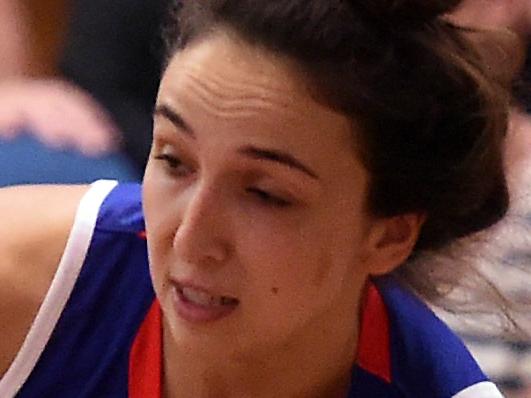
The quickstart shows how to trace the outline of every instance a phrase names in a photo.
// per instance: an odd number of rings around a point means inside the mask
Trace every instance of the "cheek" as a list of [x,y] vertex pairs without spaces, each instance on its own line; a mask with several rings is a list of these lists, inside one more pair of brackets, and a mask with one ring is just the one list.
[[142,201],[147,235],[151,237],[150,242],[156,242],[156,246],[152,244],[153,248],[166,245],[168,240],[172,235],[172,228],[175,228],[175,219],[176,213],[174,204],[174,200],[178,197],[178,188],[168,177],[163,175],[163,172],[152,166],[151,161],[147,166],[143,184]]
[[286,336],[293,336],[311,326],[312,327],[328,323],[329,317],[338,312],[354,313],[359,297],[362,285],[362,277],[352,278],[352,261],[348,261],[346,257],[336,256],[331,245],[318,235],[308,238],[304,235],[286,241],[278,236],[261,241],[261,249],[255,252],[255,261],[249,261],[247,267],[246,289],[243,295],[251,311],[246,311],[246,322],[250,329],[269,336],[273,339],[282,339]]
[[169,217],[171,210],[171,203],[166,198],[170,197],[165,190],[163,185],[157,183],[156,175],[150,174],[150,169],[148,164],[143,186],[143,208],[145,221],[147,240],[149,264],[151,276],[155,290],[159,296],[163,288],[162,284],[165,279],[165,275],[167,271],[164,267],[165,262],[164,260],[171,247],[173,236],[171,226],[171,217]]
[[351,272],[352,264],[356,263],[356,243],[354,239],[340,239],[337,229],[331,226],[326,232],[321,228],[316,228],[316,224],[311,223],[295,228],[279,228],[273,231],[255,224],[253,229],[246,234],[240,250],[241,260],[245,267],[254,292],[261,291],[263,297],[296,301],[303,300],[307,301],[309,297],[330,297],[340,290],[342,284]]
[[164,307],[169,304],[167,302],[170,298],[170,285],[168,284],[170,269],[170,265],[172,261],[171,257],[172,239],[169,234],[165,234],[166,230],[163,225],[157,222],[159,220],[151,220],[151,224],[146,223],[147,235],[147,241],[149,265],[150,274],[152,281],[153,288],[159,300]]
[[256,219],[254,223],[248,223],[238,240],[238,246],[235,251],[238,265],[244,272],[245,280],[243,287],[247,291],[243,294],[253,301],[253,306],[258,305],[263,308],[272,309],[276,303],[281,302],[287,297],[293,298],[302,287],[308,284],[307,270],[309,265],[307,259],[313,257],[307,253],[304,239],[301,239],[297,230],[286,225],[278,225],[265,222],[259,223]]

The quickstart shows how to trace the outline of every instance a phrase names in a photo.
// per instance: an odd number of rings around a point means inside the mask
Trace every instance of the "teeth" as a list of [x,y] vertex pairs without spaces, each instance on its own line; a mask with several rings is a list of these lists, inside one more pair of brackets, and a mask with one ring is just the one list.
[[216,300],[215,298],[205,293],[191,288],[185,287],[182,291],[183,296],[188,300],[196,304],[204,306],[209,306],[213,304]]
[[189,287],[185,287],[181,289],[182,295],[189,301],[195,304],[202,306],[211,306],[232,305],[238,302],[237,300],[232,298],[220,296],[212,296],[204,292]]

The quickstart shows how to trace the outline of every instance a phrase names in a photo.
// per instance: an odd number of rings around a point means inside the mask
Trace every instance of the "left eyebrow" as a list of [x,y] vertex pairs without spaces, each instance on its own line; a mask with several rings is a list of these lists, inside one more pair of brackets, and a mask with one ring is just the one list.
[[179,113],[174,110],[169,106],[165,104],[161,104],[156,106],[154,110],[153,115],[155,116],[159,115],[167,119],[180,131],[182,131],[193,138],[195,138],[195,134],[193,130],[190,126]]
[[251,158],[256,159],[270,161],[278,163],[300,171],[313,178],[314,179],[319,180],[318,175],[314,171],[290,154],[281,151],[263,148],[259,148],[252,146],[245,146],[237,152]]

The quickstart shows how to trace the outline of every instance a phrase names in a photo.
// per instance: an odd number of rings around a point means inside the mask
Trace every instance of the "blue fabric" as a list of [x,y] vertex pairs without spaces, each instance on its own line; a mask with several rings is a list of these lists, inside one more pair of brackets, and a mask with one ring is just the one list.
[[127,397],[129,352],[136,334],[154,298],[147,263],[146,241],[137,235],[143,228],[140,205],[140,190],[138,185],[122,185],[112,191],[103,204],[88,254],[71,296],[44,352],[31,375],[19,393],[19,398],[58,397],[93,398],[98,397]]
[[380,277],[374,281],[384,301],[389,319],[390,343],[391,383],[383,380],[356,365],[353,370],[352,381],[349,398],[367,398],[371,397],[386,398],[450,398],[459,392],[474,384],[488,380],[461,341],[430,309],[411,292],[392,277]]
[[11,140],[0,140],[0,186],[23,184],[56,183],[86,183],[101,179],[113,179],[125,182],[139,181],[141,177],[125,156],[117,153],[100,157],[87,157],[73,150],[59,150],[47,147],[30,134],[22,134]]
[[[406,395],[402,394],[395,383],[388,383],[379,378],[356,365],[354,365],[348,398],[406,398]],[[431,397],[429,395],[425,397]]]
[[393,381],[407,397],[450,398],[462,390],[474,384],[488,380],[460,339],[421,301],[414,294],[404,287],[392,277],[383,277],[378,279],[376,283],[387,308],[391,326],[391,361]]

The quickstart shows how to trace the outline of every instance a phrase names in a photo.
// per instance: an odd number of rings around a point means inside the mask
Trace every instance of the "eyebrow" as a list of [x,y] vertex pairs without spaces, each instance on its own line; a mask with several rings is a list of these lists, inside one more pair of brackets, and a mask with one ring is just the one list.
[[182,116],[168,106],[168,105],[163,104],[161,105],[157,105],[153,113],[154,116],[160,115],[170,121],[173,125],[193,138],[195,138],[195,134],[193,130],[190,126],[182,117]]
[[[290,154],[282,151],[251,146],[246,146],[238,150],[238,153],[254,159],[263,160],[279,163],[302,172],[314,179],[319,179],[317,173]],[[163,104],[161,105],[157,105],[153,113],[155,116],[159,115],[169,120],[173,125],[193,138],[195,138],[195,134],[193,130],[190,126],[175,110],[171,109],[168,105]]]
[[258,148],[253,146],[247,146],[242,148],[238,151],[239,153],[255,159],[270,161],[279,163],[294,169],[301,171],[311,177],[318,180],[319,178],[315,172],[291,155],[287,153],[280,151],[269,149]]

